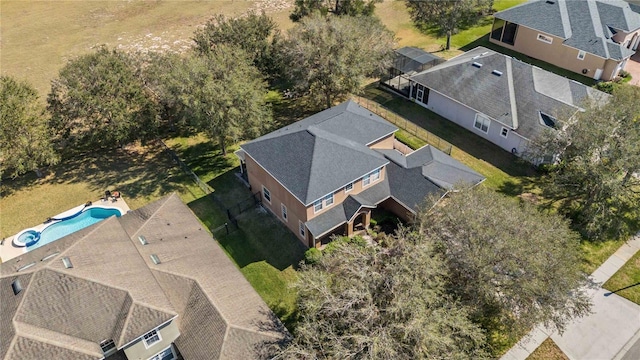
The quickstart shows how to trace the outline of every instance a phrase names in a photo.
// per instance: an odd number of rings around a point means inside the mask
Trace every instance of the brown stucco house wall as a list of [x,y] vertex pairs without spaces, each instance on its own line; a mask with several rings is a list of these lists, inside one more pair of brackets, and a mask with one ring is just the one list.
[[[417,213],[419,207],[426,196],[433,193],[444,194],[452,184],[463,180],[475,184],[483,180],[482,176],[437,150],[427,146],[410,154],[403,154],[394,148],[396,127],[352,101],[348,101],[242,145],[236,154],[241,160],[251,191],[262,193],[262,205],[287,226],[306,247],[322,246],[334,234],[353,235],[357,227],[367,228],[371,218],[371,211],[383,202],[402,219],[408,220]],[[431,170],[425,170],[423,166],[443,162],[454,170],[447,173],[451,179],[443,181]],[[286,216],[282,209],[286,206]]]
[[640,45],[640,9],[621,0],[606,1],[596,0],[568,1],[564,0],[539,0],[528,2],[495,14],[493,26],[489,38],[490,42],[571,71],[598,80],[612,80],[617,76]]

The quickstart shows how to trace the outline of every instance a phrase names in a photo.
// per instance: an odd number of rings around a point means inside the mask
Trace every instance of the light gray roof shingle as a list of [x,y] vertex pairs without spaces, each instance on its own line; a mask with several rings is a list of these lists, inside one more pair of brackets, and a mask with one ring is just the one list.
[[[274,329],[281,325],[263,301],[220,247],[175,194],[117,218],[110,218],[0,265],[0,335],[1,355],[14,359],[77,358],[98,359],[103,356],[98,342],[111,338],[120,347],[167,321],[175,318],[182,335],[175,342],[183,344],[183,352],[194,358],[214,358],[211,354],[221,354],[225,340],[234,341],[228,330],[236,327],[244,338],[254,339],[252,345],[242,349],[235,345],[225,352],[237,350],[237,358],[257,358],[259,354],[251,352],[255,344],[268,339],[280,340],[286,337],[286,331],[264,330],[261,324],[275,321]],[[24,290],[16,296],[11,289],[11,283],[19,278]],[[75,266],[67,270],[59,259],[67,255]],[[34,261],[37,265],[18,273],[16,267]],[[151,253],[158,254],[162,261],[158,266],[148,258]],[[53,251],[60,253],[45,262],[39,259]],[[143,233],[149,242],[143,246],[137,239]],[[27,350],[17,348],[21,344],[30,344]],[[218,342],[212,340],[220,333]]]
[[293,194],[299,200],[306,206],[372,171],[385,165],[388,161],[366,146],[393,133],[397,128],[379,117],[351,101],[342,104],[319,113],[242,145],[242,149]]
[[[513,130],[525,138],[530,139],[545,127],[540,122],[539,111],[557,117],[577,111],[585,100],[606,98],[604,93],[588,88],[584,85],[482,47],[478,47],[444,63],[424,71],[412,77],[412,81],[419,83],[492,118]],[[492,73],[493,69],[501,71],[503,75],[497,76]],[[481,68],[473,66],[474,61],[483,64]]]
[[635,7],[622,0],[581,0],[577,1],[557,0],[550,1],[544,0],[534,0],[499,12],[493,15],[497,18],[524,26],[562,38],[565,44],[607,59],[621,60],[633,55],[632,51],[611,40],[612,30],[634,31],[640,28],[640,14]]

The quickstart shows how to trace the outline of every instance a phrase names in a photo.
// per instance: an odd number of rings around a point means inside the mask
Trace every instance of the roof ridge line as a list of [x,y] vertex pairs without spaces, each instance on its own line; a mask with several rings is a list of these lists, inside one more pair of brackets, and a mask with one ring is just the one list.
[[[130,307],[129,305],[129,308],[127,312],[127,317],[126,315],[125,321],[122,326],[120,336],[119,336],[117,345],[125,345],[123,344],[125,333],[129,323],[132,316],[133,306],[135,303],[133,300]],[[130,297],[131,297],[129,293],[128,295]]]
[[[275,339],[279,339],[279,337],[268,332],[263,332],[252,329],[246,328],[245,327],[232,324],[228,324],[228,328],[232,328],[240,330],[257,334],[266,336],[271,337]],[[286,327],[282,326],[286,329]],[[287,332],[288,334],[288,330],[287,328]]]
[[[148,222],[165,206],[169,199],[174,196],[178,196],[173,191],[172,194],[168,195],[163,202],[149,217],[149,218],[145,220],[143,224],[139,226],[137,230],[130,236],[129,237],[132,242],[134,240],[133,239]],[[125,229],[125,233],[127,233]],[[142,258],[142,254],[140,254],[141,256]]]
[[[42,337],[37,335],[33,333],[24,333],[20,331],[16,331],[12,340],[13,343],[16,340],[18,336],[57,347],[71,351],[84,354],[91,356],[95,356],[95,354],[90,353],[83,349],[75,347],[72,349],[67,344],[63,342],[59,342],[54,339]],[[91,343],[93,343],[92,341],[67,334],[54,330],[35,325],[28,323],[19,321],[21,322],[15,322],[22,324],[47,331],[48,331],[68,337]],[[10,349],[15,349],[15,347],[10,347]],[[13,327],[17,330],[19,328]],[[100,344],[94,343],[98,346]]]
[[[88,233],[83,236],[74,242],[64,250],[59,252],[59,254],[55,256],[56,258],[63,257],[69,252],[72,248],[76,247],[78,243],[87,238],[95,232],[96,232],[108,222],[108,218],[107,221],[100,221],[96,227]],[[54,261],[49,261],[45,264],[44,268],[49,268],[50,264],[54,263],[52,262]],[[116,216],[116,220],[122,229],[126,232],[119,221]],[[56,270],[54,269],[52,268],[52,270]]]
[[510,102],[512,125],[512,129],[517,129],[519,125],[518,120],[517,103],[516,99],[512,65],[511,58],[507,57],[505,59],[506,61],[507,79]]

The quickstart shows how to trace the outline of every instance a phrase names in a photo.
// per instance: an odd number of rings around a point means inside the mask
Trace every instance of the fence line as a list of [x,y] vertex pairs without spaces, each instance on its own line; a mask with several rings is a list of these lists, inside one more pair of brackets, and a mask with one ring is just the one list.
[[450,155],[452,150],[452,144],[446,141],[434,134],[428,131],[398,114],[374,101],[361,97],[355,97],[355,101],[367,109],[390,122],[414,136]]

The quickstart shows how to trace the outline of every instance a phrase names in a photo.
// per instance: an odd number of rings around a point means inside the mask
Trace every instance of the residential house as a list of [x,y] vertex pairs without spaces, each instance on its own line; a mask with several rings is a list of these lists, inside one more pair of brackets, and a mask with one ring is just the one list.
[[179,358],[190,359],[251,359],[260,357],[260,346],[283,340],[287,332],[240,272],[186,205],[174,194],[117,218],[113,217],[0,264],[0,359],[141,359],[166,360]]
[[534,0],[496,13],[490,37],[491,42],[571,71],[599,80],[612,80],[617,76],[640,45],[640,6],[631,4],[622,0]]
[[524,154],[531,139],[544,129],[556,128],[558,120],[567,120],[576,112],[582,110],[580,106],[584,101],[603,101],[608,95],[577,82],[554,74],[483,47],[478,47],[412,77],[412,98],[419,104],[470,131],[517,155]]
[[307,247],[319,246],[333,234],[352,235],[355,230],[368,228],[372,209],[380,207],[390,210],[406,221],[413,220],[428,195],[440,197],[459,183],[474,185],[484,180],[482,176],[435,148],[427,146],[413,152],[401,150],[407,148],[395,139],[394,134],[398,128],[352,101],[348,101],[242,145],[237,153],[252,189],[261,192],[263,205],[285,224]]

